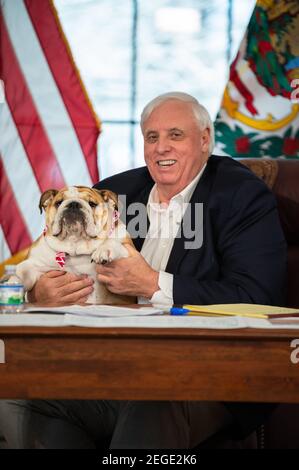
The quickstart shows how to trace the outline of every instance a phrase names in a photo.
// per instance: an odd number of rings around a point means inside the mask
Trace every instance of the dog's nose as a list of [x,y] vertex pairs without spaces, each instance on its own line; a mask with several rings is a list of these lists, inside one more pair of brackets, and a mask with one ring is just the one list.
[[75,210],[77,210],[81,208],[81,204],[75,201],[73,201],[68,204],[68,209]]

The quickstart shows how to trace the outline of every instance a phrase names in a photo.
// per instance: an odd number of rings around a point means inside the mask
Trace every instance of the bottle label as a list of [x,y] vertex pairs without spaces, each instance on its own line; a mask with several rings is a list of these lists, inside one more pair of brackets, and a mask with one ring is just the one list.
[[0,285],[0,306],[10,306],[19,305],[23,304],[24,300],[24,286],[20,284],[12,285],[6,284],[8,285]]

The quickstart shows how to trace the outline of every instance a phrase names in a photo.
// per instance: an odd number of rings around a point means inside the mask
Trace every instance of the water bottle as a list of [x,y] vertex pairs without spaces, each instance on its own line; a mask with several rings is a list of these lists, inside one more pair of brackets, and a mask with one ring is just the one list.
[[4,274],[0,280],[0,313],[18,313],[22,311],[24,306],[24,287],[20,280],[16,275],[16,265],[6,265]]

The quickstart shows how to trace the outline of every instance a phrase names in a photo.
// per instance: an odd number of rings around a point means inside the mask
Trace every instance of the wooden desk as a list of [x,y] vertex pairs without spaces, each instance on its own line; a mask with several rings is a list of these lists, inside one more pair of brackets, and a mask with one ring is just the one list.
[[299,402],[299,366],[290,362],[290,341],[299,336],[299,331],[233,330],[229,331],[197,330],[105,328],[97,329],[73,327],[53,328],[25,327],[1,327],[0,338],[5,341],[6,364],[0,364],[0,398],[55,398],[177,400],[201,400],[290,402]]

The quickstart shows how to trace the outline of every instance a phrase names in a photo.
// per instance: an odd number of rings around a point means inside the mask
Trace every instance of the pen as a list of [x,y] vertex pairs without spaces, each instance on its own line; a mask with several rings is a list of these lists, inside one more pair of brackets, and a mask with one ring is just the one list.
[[170,314],[173,315],[181,316],[189,314],[196,314],[196,312],[191,312],[189,309],[176,307],[172,307],[170,310]]
[[212,316],[210,317],[219,316],[237,316],[253,318],[264,319],[268,319],[268,315],[264,314],[245,313],[229,312],[224,311],[220,309],[219,310],[215,309],[209,311],[204,309],[199,306],[186,305],[182,307],[173,307],[169,310],[171,315],[182,316],[184,315],[189,316]]
[[210,313],[193,311],[185,308],[173,307],[172,307],[169,312],[171,315],[180,316],[209,316],[218,317],[222,315],[217,314],[213,314],[211,315]]

